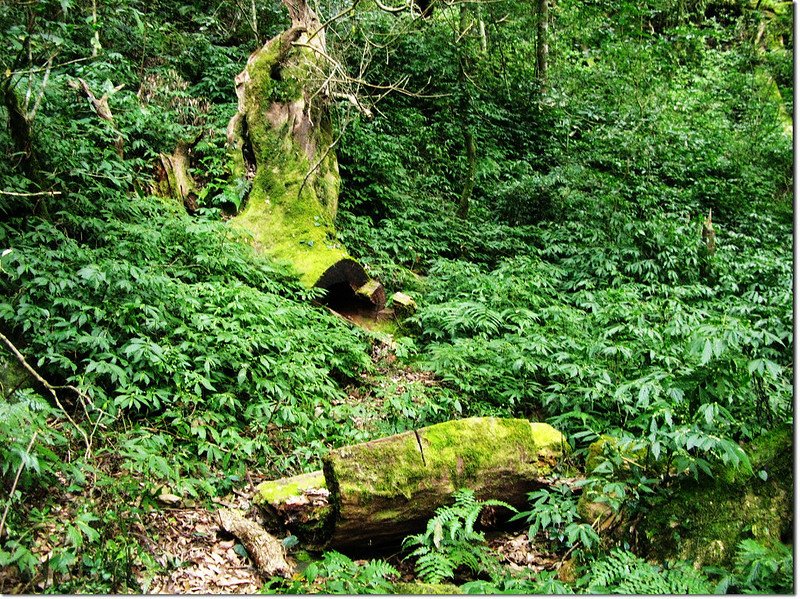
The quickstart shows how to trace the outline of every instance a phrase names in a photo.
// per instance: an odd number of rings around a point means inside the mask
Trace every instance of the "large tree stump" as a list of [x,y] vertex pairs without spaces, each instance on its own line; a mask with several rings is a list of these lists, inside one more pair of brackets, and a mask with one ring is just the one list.
[[[271,40],[249,57],[246,69],[235,78],[239,111],[228,126],[229,142],[234,149],[235,171],[252,178],[252,187],[244,209],[231,221],[252,234],[256,247],[277,260],[289,263],[298,273],[303,284],[328,289],[329,299],[355,300],[356,292],[370,281],[361,264],[351,258],[337,237],[334,224],[337,209],[340,179],[327,103],[325,37],[317,17],[305,3],[285,1],[292,20],[292,28]],[[369,298],[377,311],[386,301],[382,292]]]
[[[562,434],[545,423],[531,423],[526,420],[491,418],[470,418],[439,424],[377,440],[334,450],[324,458],[324,478],[318,473],[261,484],[254,500],[309,545],[317,547],[362,548],[392,544],[412,533],[421,530],[439,507],[451,503],[453,491],[461,488],[471,488],[479,499],[500,499],[516,507],[526,506],[528,492],[547,484],[544,480],[568,448]],[[320,504],[321,488],[329,492],[327,505]],[[313,509],[305,510],[302,505],[315,504]],[[302,523],[297,515],[298,509],[304,514]]]

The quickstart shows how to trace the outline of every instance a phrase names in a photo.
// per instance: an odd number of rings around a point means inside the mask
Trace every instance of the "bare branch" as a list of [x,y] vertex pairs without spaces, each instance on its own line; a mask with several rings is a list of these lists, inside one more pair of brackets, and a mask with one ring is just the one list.
[[32,109],[29,113],[28,117],[30,121],[33,121],[42,101],[52,68],[52,62],[55,55],[52,55],[48,60],[46,64],[46,69],[36,100]]
[[368,119],[372,119],[374,115],[373,114],[369,107],[360,102],[356,95],[348,93],[338,92],[333,92],[332,97],[339,99],[347,100],[351,104],[362,114]]
[[392,7],[385,5],[379,0],[374,0],[379,9],[389,13],[399,13],[410,9],[413,5],[413,1],[410,0],[402,5],[397,7]]
[[[9,509],[11,505],[13,496],[19,482],[20,477],[25,465],[25,460],[21,460],[20,464],[17,470],[12,486],[10,490],[8,499],[0,521],[0,539],[3,539],[4,527]],[[38,429],[33,435],[27,447],[25,453],[30,453],[31,450],[39,433]]]
[[35,197],[47,195],[52,196],[61,195],[61,192],[57,191],[28,192],[28,193],[0,190],[0,195],[12,196],[19,197]]
[[[46,380],[28,363],[23,355],[9,339],[4,334],[0,332],[0,338],[16,358],[21,365],[30,373],[33,378],[49,391],[55,403],[73,427],[80,433],[84,440],[86,447],[85,457],[88,458],[91,453],[91,440],[84,430],[81,428],[69,414],[61,403],[56,392],[57,389],[68,389],[76,393],[82,404],[85,393],[72,386],[55,387]],[[86,412],[86,407],[84,403],[84,409]]]

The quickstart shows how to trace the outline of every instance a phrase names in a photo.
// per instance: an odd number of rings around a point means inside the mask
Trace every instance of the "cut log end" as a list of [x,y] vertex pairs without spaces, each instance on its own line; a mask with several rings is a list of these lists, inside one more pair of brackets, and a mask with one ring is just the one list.
[[323,304],[338,312],[372,312],[376,313],[385,307],[386,297],[384,288],[378,281],[371,279],[360,264],[354,260],[347,258],[338,261],[328,268],[317,281],[314,286],[325,289],[327,293],[322,300]]

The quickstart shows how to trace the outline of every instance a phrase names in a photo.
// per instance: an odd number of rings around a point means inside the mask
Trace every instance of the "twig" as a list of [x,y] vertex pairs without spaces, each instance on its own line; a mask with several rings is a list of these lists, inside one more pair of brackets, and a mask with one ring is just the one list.
[[337,144],[341,139],[346,129],[345,125],[337,137],[326,149],[320,158],[311,168],[306,174],[298,191],[298,198],[299,198],[309,178],[321,165],[330,152]]
[[[0,539],[3,538],[4,527],[9,509],[11,505],[13,496],[18,484],[25,463],[22,459],[17,470],[9,495],[6,506],[0,519]],[[30,452],[39,432],[37,429],[34,433],[26,449],[26,453]]]
[[29,193],[0,190],[0,195],[3,195],[19,197],[33,197],[47,195],[53,196],[58,195],[62,195],[62,192],[56,191],[27,192]]
[[[85,458],[88,458],[91,453],[91,441],[89,437],[86,433],[75,421],[69,414],[61,403],[56,392],[56,388],[67,388],[78,394],[79,399],[83,404],[83,398],[84,394],[76,388],[71,386],[57,387],[52,385],[47,381],[27,362],[25,358],[12,342],[0,331],[0,338],[14,355],[23,367],[44,387],[49,391],[58,407],[73,427],[80,433],[84,440],[86,447]],[[83,409],[87,410],[85,404]]]
[[329,25],[339,19],[354,11],[357,7],[361,0],[354,0],[353,4],[348,8],[341,11],[321,24],[315,31],[308,36],[307,41],[310,42],[322,31]]
[[16,75],[27,73],[30,74],[46,71],[50,69],[56,69],[73,64],[90,60],[89,56],[84,58],[80,58],[68,61],[55,65],[34,68],[28,69],[22,69],[13,71],[6,76],[12,77]]

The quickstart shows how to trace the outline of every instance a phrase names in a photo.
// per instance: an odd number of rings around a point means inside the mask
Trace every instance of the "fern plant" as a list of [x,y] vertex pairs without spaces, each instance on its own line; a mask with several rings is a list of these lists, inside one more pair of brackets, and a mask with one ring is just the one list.
[[686,563],[679,563],[664,569],[649,563],[627,550],[615,548],[605,557],[591,563],[589,570],[577,583],[578,587],[582,588],[589,593],[614,594],[656,595],[708,594],[712,592],[713,588],[709,580]]
[[302,574],[288,581],[280,577],[274,577],[264,586],[263,592],[284,594],[307,594],[311,593],[334,594],[390,594],[392,590],[392,581],[400,576],[399,572],[386,561],[373,559],[363,563],[357,562],[336,551],[326,551],[320,561],[311,563]]
[[514,510],[511,506],[504,502],[495,500],[480,501],[476,499],[473,490],[461,489],[453,493],[454,505],[440,507],[433,518],[429,520],[425,532],[407,537],[402,544],[405,549],[416,548],[407,556],[415,559],[416,574],[425,582],[434,584],[454,578],[459,567],[465,567],[473,573],[487,572],[496,567],[497,561],[485,543],[485,534],[475,530],[474,527],[483,509],[489,506],[503,507]]
[[734,581],[740,592],[765,594],[792,594],[794,578],[793,561],[793,552],[791,547],[780,543],[769,546],[764,545],[753,539],[745,539],[738,544],[735,559],[735,576]]

